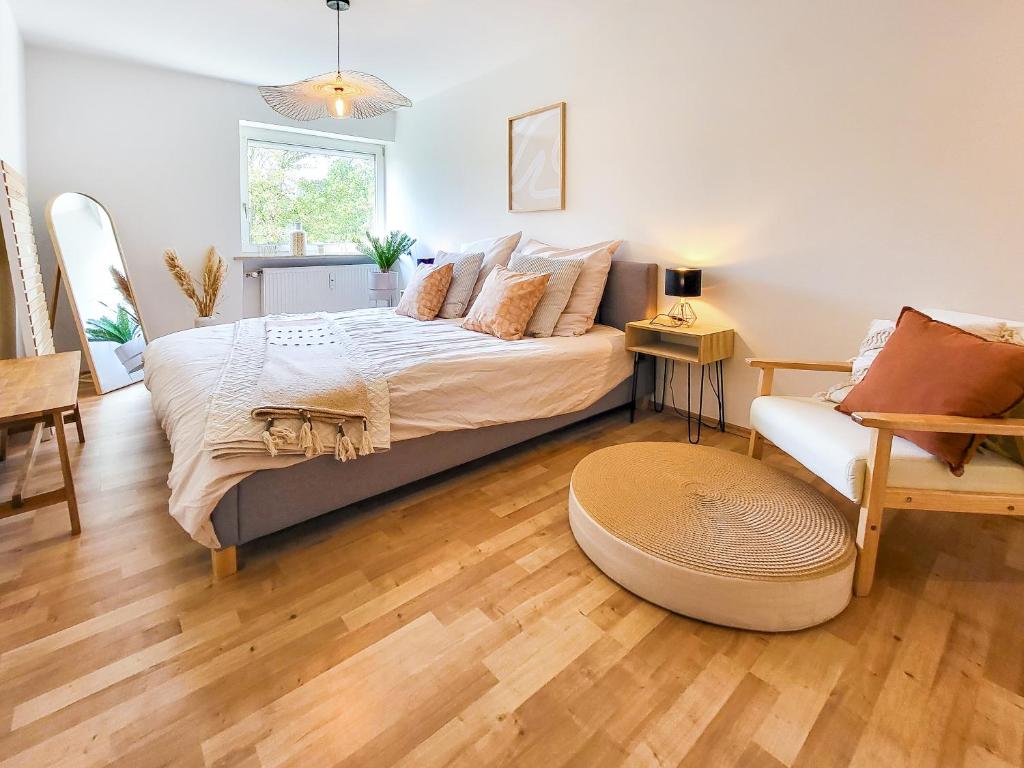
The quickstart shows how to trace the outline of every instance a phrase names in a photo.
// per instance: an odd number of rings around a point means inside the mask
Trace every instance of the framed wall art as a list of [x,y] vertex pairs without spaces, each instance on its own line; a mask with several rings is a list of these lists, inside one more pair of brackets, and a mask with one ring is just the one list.
[[508,209],[513,212],[552,211],[565,209],[565,143],[566,103],[561,102],[509,118],[508,123]]

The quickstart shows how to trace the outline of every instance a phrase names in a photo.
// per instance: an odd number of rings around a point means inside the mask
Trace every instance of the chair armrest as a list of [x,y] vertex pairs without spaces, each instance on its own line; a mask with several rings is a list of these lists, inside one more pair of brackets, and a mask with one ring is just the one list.
[[815,371],[852,372],[852,363],[845,361],[800,361],[773,359],[749,358],[746,361],[749,366],[764,369],[781,369]]
[[862,426],[879,429],[950,433],[1014,436],[1024,437],[1024,419],[988,418],[978,418],[936,415],[865,412],[852,413],[853,420]]

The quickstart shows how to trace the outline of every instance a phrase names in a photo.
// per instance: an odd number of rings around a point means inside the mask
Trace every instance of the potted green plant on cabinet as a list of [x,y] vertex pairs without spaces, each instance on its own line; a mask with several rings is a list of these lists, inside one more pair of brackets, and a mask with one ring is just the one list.
[[393,230],[383,240],[366,231],[367,241],[356,245],[359,252],[370,259],[378,268],[378,272],[371,272],[369,276],[369,287],[371,291],[394,291],[397,287],[397,272],[393,269],[402,256],[410,252],[416,240],[401,231]]

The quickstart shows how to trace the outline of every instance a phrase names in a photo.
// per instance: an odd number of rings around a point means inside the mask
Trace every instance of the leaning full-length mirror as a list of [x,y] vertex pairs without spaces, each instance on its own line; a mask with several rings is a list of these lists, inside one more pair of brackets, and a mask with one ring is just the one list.
[[[97,392],[102,394],[143,379],[142,356],[147,339],[114,226],[105,208],[91,197],[77,193],[64,193],[51,200],[47,209],[47,221],[62,277],[57,282],[57,291],[65,288]],[[59,304],[60,296],[54,296],[54,304]]]

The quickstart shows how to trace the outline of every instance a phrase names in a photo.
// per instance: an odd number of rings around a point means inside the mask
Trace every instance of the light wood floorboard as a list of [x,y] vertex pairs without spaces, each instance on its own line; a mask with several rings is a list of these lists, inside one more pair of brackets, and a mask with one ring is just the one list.
[[[575,463],[597,447],[627,441],[685,439],[685,422],[670,414],[641,413],[633,426],[621,411],[243,547],[240,574],[212,584],[208,553],[189,539],[167,515],[169,451],[142,385],[82,401],[88,443],[70,442],[83,532],[70,538],[63,504],[0,522],[0,766],[480,766],[484,765],[567,766],[1024,766],[1024,519],[917,512],[891,512],[886,522],[874,591],[824,627],[775,636],[729,630],[666,613],[621,589],[601,574],[574,544],[566,520],[567,482]],[[55,442],[40,449],[29,491],[45,490],[61,481]],[[15,482],[24,435],[0,469],[0,498]],[[705,443],[744,453],[746,440],[705,429]],[[765,460],[811,481],[809,474],[769,446]],[[831,495],[851,519],[856,511]]]

